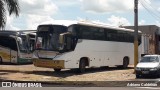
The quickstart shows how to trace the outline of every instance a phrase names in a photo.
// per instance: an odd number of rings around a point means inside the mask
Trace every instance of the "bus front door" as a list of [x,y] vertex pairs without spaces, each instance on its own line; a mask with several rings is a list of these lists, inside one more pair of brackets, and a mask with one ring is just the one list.
[[18,62],[17,57],[17,51],[13,50],[11,50],[10,59],[11,59],[11,63],[15,63],[16,64]]

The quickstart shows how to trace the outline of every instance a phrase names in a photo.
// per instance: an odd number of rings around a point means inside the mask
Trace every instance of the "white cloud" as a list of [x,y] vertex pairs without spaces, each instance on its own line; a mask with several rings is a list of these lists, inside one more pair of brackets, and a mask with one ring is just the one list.
[[63,7],[67,6],[68,7],[72,6],[79,5],[81,1],[79,0],[53,0],[54,3],[58,6],[62,6]]
[[[80,5],[81,4],[83,9],[86,11],[94,12],[98,13],[113,12],[124,12],[128,10],[132,10],[134,5],[133,2],[135,0],[75,0],[54,0],[19,0],[19,2],[21,10],[20,14],[21,14],[19,18],[20,18],[21,23],[23,23],[23,27],[22,25],[14,24],[14,18],[9,20],[8,26],[6,26],[10,29],[36,29],[39,24],[49,23],[53,23],[54,21],[53,17],[58,11],[59,10],[58,5],[60,5],[64,8],[67,6],[78,5],[78,4]],[[112,15],[109,19],[108,18],[106,24],[115,25],[113,26],[126,25],[130,25],[130,23],[126,18]],[[94,22],[99,22],[98,20],[94,20]],[[65,6],[62,5],[67,5]],[[65,11],[64,14],[65,16]],[[74,14],[74,11],[73,12]]]
[[16,27],[13,25],[14,21],[15,16],[14,18],[13,16],[11,17],[7,16],[7,20],[5,30],[12,30],[17,31],[15,30],[20,30],[20,28]]
[[107,23],[113,26],[120,26],[121,25],[123,26],[126,25],[124,26],[131,25],[130,23],[126,18],[112,15],[111,17],[107,19]]
[[37,29],[37,26],[43,23],[43,24],[46,23],[44,24],[53,22],[53,18],[49,17],[51,16],[47,16],[33,15],[31,14],[27,16],[28,19],[26,21],[27,25],[27,29],[35,29],[33,30]]
[[159,26],[160,26],[160,21],[156,21],[156,25]]
[[99,13],[112,12],[123,12],[128,10],[132,10],[134,5],[133,2],[134,4],[133,0],[81,0],[82,4],[82,8],[86,11]]
[[52,22],[53,20],[52,16],[56,14],[58,10],[58,7],[54,4],[52,0],[31,0],[33,1],[25,0],[21,0],[20,4],[21,2],[22,7],[22,11],[23,9],[22,13],[26,15],[26,21],[27,29],[37,29],[37,26],[40,24],[47,22]]
[[21,13],[26,14],[31,14],[46,15],[52,15],[56,13],[58,9],[58,7],[54,4],[52,0],[19,0],[20,3]]
[[11,16],[12,17],[7,17],[7,22],[6,29],[10,29],[10,30],[14,29],[15,30],[20,29],[24,30],[28,29],[32,30],[30,29],[36,29],[38,25],[45,22],[49,22],[53,20],[52,16],[54,16],[58,11],[58,7],[54,4],[52,0],[19,0],[20,10],[20,16],[17,18],[15,18]]
[[139,23],[139,25],[143,25],[147,22],[144,20],[140,20]]

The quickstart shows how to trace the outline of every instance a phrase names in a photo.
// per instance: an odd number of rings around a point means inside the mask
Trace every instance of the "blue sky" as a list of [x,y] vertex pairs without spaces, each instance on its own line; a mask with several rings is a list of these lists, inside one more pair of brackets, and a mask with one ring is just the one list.
[[[7,17],[7,22],[6,29],[11,30],[29,30],[36,29],[39,24],[48,23],[52,23],[56,20],[86,20],[92,22],[103,23],[108,24],[113,26],[126,25],[133,25],[134,21],[134,14],[133,10],[134,4],[134,0],[19,0],[19,4],[21,9],[20,15],[17,19],[15,16]],[[160,0],[139,0],[139,25],[160,25],[160,8],[159,3],[160,5]],[[147,11],[143,6],[147,7],[149,11],[148,13]],[[141,3],[143,3],[142,7]]]

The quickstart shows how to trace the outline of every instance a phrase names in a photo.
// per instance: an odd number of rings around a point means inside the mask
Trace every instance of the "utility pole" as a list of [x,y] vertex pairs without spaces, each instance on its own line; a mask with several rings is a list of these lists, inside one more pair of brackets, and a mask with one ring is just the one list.
[[138,63],[138,0],[134,0],[134,71],[136,67],[136,66]]

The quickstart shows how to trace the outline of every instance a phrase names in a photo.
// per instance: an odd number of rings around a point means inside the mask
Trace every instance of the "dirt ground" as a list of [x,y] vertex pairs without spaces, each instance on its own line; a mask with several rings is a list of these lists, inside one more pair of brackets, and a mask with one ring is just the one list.
[[29,65],[0,65],[0,80],[10,80],[27,81],[126,81],[135,79],[135,75],[133,74],[134,70],[133,71],[133,66],[131,66],[127,69],[122,69],[115,67],[103,68],[97,68],[87,69],[86,72],[87,73],[81,74],[74,72],[77,70],[70,70],[66,69],[61,71],[62,72],[56,73],[53,69],[45,68],[35,67],[35,66],[31,64]]

